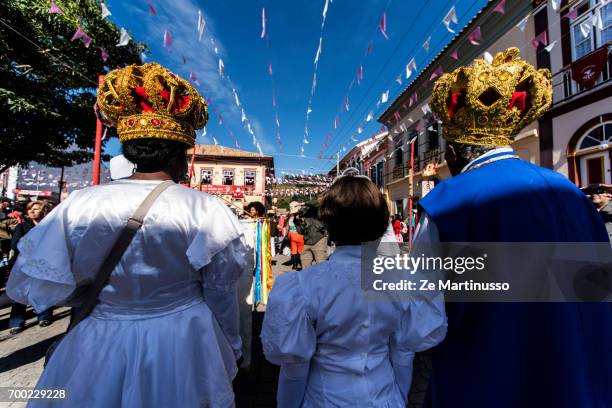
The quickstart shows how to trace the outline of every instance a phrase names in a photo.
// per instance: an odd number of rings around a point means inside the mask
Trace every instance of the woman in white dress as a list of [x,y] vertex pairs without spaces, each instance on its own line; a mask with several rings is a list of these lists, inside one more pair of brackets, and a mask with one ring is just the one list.
[[[232,380],[237,370],[236,363],[241,354],[236,283],[244,268],[244,249],[239,221],[218,198],[178,185],[171,185],[154,203],[100,295],[98,306],[64,337],[51,357],[37,385],[39,389],[57,388],[66,390],[68,400],[55,402],[61,407],[120,407],[233,407]],[[16,301],[32,304],[36,310],[42,311],[71,297],[77,287],[92,280],[128,220],[149,193],[164,180],[178,181],[185,175],[186,149],[195,143],[195,129],[203,127],[206,119],[206,108],[202,97],[185,81],[156,64],[132,66],[109,73],[99,90],[98,105],[105,118],[117,126],[125,157],[136,164],[136,172],[128,178],[74,192],[19,242],[21,254],[10,276],[7,294]],[[48,402],[34,402],[28,406],[54,406]]]

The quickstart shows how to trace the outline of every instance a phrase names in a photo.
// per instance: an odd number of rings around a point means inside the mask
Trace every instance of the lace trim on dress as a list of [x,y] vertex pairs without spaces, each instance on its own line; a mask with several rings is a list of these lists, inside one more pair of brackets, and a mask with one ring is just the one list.
[[20,255],[18,255],[24,259],[20,269],[29,276],[35,278],[70,285],[75,283],[74,278],[70,272],[67,272],[68,265],[65,267],[59,267],[42,258],[36,257],[35,258],[34,251],[35,246],[31,239],[24,237],[20,240]]

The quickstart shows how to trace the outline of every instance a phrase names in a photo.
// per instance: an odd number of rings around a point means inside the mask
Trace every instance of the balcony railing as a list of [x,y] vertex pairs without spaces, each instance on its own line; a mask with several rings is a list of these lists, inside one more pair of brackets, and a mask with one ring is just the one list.
[[[612,77],[612,55],[608,53],[608,58],[604,67],[601,73],[592,87],[588,88],[581,85],[572,78],[572,73],[571,66],[555,74],[555,78],[553,79],[554,87],[554,104],[576,96],[584,92],[602,85],[604,83],[609,81]],[[560,83],[556,82],[560,80]]]

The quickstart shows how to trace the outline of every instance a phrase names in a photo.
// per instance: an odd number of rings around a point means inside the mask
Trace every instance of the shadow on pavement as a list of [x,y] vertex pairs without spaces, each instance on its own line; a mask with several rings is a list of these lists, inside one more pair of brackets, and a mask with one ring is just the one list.
[[0,373],[8,371],[36,361],[43,357],[52,343],[61,337],[64,333],[61,333],[53,337],[44,340],[40,342],[18,350],[8,355],[0,360]]

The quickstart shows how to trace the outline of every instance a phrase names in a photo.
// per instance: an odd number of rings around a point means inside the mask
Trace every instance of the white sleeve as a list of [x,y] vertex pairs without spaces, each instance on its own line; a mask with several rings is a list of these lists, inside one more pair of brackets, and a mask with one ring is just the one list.
[[76,281],[72,271],[72,245],[69,241],[69,221],[66,214],[74,193],[48,214],[40,223],[20,239],[18,246],[20,253],[10,274],[7,286],[7,294],[13,300],[23,304],[31,304],[36,311],[42,311],[60,303],[70,297],[76,287]]

